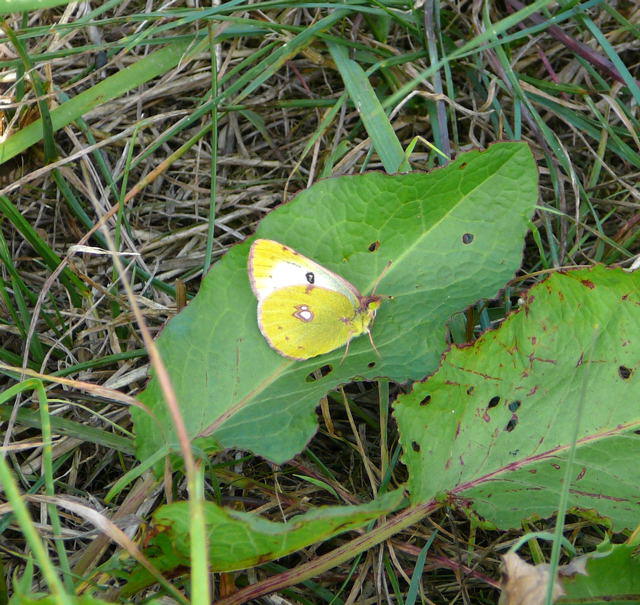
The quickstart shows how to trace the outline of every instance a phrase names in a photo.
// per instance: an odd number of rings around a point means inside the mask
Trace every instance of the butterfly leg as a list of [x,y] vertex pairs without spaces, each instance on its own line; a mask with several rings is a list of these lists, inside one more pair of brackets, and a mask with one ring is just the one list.
[[381,355],[374,342],[372,336],[371,331],[368,330],[367,333],[371,344],[373,349],[377,355],[377,356],[381,358]]
[[350,345],[351,338],[351,335],[347,341],[345,351],[343,355],[340,360],[340,365],[342,365],[348,353]]

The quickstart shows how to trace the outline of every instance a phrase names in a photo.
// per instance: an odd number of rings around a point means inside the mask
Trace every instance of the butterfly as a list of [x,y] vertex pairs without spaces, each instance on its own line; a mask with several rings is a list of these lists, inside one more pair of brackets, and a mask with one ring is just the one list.
[[347,345],[352,338],[364,333],[370,334],[370,328],[383,297],[374,295],[364,296],[348,281],[291,248],[273,240],[257,239],[251,246],[248,261],[248,271],[252,289],[258,300],[257,317],[260,330],[270,346],[281,355],[296,360],[305,360]]

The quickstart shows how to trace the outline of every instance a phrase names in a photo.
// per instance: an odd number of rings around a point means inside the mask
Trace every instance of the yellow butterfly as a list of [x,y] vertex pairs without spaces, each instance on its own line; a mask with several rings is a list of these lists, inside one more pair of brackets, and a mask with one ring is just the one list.
[[364,296],[348,281],[289,247],[272,240],[258,239],[251,246],[248,261],[248,271],[252,288],[258,300],[257,318],[260,330],[271,347],[281,355],[296,360],[303,360],[323,354],[348,344],[351,339],[363,333],[369,334],[370,327],[383,296]]

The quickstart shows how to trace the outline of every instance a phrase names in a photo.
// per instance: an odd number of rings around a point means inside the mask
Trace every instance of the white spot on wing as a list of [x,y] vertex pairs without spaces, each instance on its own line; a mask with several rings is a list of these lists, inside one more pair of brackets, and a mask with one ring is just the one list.
[[304,322],[311,322],[314,318],[314,314],[307,305],[297,305],[295,314],[294,312],[292,316]]

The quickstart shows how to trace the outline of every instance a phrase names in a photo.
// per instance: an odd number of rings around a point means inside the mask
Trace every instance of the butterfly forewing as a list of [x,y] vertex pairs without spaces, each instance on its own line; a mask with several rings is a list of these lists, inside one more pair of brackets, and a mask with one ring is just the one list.
[[294,250],[276,241],[263,239],[258,239],[252,245],[249,257],[249,273],[253,290],[259,300],[264,300],[277,291],[288,286],[314,286],[339,292],[346,296],[354,306],[359,303],[360,294],[354,286],[340,276]]

